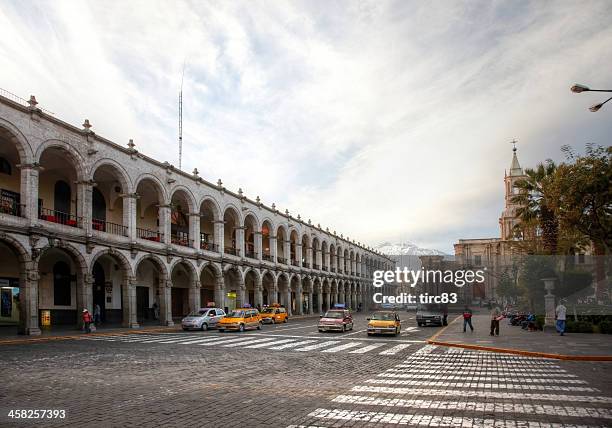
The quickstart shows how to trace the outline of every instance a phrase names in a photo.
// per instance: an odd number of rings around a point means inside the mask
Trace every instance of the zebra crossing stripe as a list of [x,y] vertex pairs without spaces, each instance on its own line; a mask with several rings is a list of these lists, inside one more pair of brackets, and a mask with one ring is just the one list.
[[361,354],[366,353],[372,350],[379,348],[379,347],[384,345],[384,343],[374,343],[376,344],[369,345],[359,349],[351,351],[348,353],[355,354]]
[[283,340],[278,340],[271,342],[269,342],[247,346],[245,347],[251,349],[262,348],[273,345],[279,345],[282,343],[294,342],[297,340],[293,339],[281,339]]
[[[601,404],[612,404],[612,397],[576,395],[553,394],[501,392],[497,391],[486,391],[486,397],[492,399],[537,401],[576,402],[583,402]],[[443,396],[447,398],[456,397],[461,399],[472,398],[483,398],[483,392],[466,390],[458,391],[450,389],[423,389],[400,387],[372,386],[361,385],[352,388],[351,392],[360,392],[390,394],[413,394],[417,396]]]
[[219,344],[226,345],[224,344],[238,342],[249,340],[252,338],[239,337],[241,338],[218,337],[218,338],[206,342],[198,343],[199,346],[213,346]]
[[590,392],[600,392],[598,389],[589,387],[581,387],[550,385],[541,385],[535,384],[531,385],[523,384],[516,384],[484,382],[472,381],[474,382],[427,381],[407,380],[403,380],[384,378],[386,379],[371,379],[364,381],[367,383],[395,385],[425,386],[430,387],[441,387],[490,389],[523,390],[546,390],[567,391]]
[[362,344],[362,342],[350,342],[342,345],[336,346],[335,347],[326,349],[320,352],[329,353],[334,353],[348,349],[358,346]]
[[268,342],[272,340],[274,340],[274,338],[264,338],[256,339],[250,338],[245,340],[248,340],[235,343],[227,344],[221,343],[222,348],[223,347],[235,347],[254,344],[257,343]]
[[394,355],[401,351],[402,350],[412,345],[409,344],[400,344],[393,347],[379,353],[379,355]]
[[290,343],[269,348],[267,349],[276,350],[280,350],[294,347],[314,342],[314,340],[305,340],[303,341],[296,342],[294,343]]
[[339,395],[331,401],[346,404],[356,404],[372,406],[399,407],[403,407],[417,409],[427,409],[431,410],[438,409],[464,411],[466,410],[499,414],[505,413],[551,415],[565,417],[591,417],[601,419],[612,419],[612,414],[607,409],[588,407],[581,407],[553,405],[535,405],[524,403],[501,403],[470,401],[461,401],[409,399],[393,399],[351,395]]
[[[491,418],[480,418],[452,416],[443,416],[416,414],[403,414],[380,412],[362,411],[358,411],[338,409],[327,409],[319,408],[308,414],[308,417],[314,417],[323,419],[340,420],[347,420],[359,422],[382,424],[417,425],[422,425],[432,427],[467,426],[484,426],[488,427],[499,426],[499,419]],[[560,424],[521,420],[505,420],[504,426],[509,427],[536,426],[540,428],[549,428],[558,427]],[[573,428],[589,428],[585,425],[572,425]]]
[[498,367],[501,365],[519,365],[524,368],[539,367],[543,367],[558,368],[559,366],[552,364],[547,364],[539,362],[503,360],[494,360],[466,361],[457,360],[449,361],[437,356],[421,357],[411,357],[406,358],[405,363],[414,363],[420,365],[450,366],[483,366]]
[[399,368],[403,368],[405,372],[440,374],[449,371],[455,371],[460,368],[464,367],[470,369],[470,373],[479,374],[499,374],[523,377],[526,376],[531,376],[534,374],[538,374],[544,376],[550,376],[561,375],[567,377],[577,377],[576,375],[568,374],[566,370],[562,369],[550,370],[552,369],[535,369],[529,368],[527,374],[523,368],[517,368],[511,369],[497,366],[488,368],[480,366],[476,367],[482,367],[482,370],[471,370],[476,366],[470,366],[450,367],[450,370],[442,370],[447,368],[445,364],[438,367],[433,366],[428,366],[422,369],[422,365],[406,364],[399,364],[393,367]]
[[185,342],[180,343],[186,345],[189,344],[197,344],[210,341],[217,340],[219,339],[219,336],[206,336],[208,337],[204,337],[197,339],[192,340]]
[[[440,381],[446,381],[457,380],[483,382],[511,382],[515,379],[512,377],[507,377],[475,376],[474,377],[471,372],[460,376],[455,376],[451,374],[437,374],[436,379]],[[572,384],[586,384],[586,381],[574,379],[542,378],[530,378],[526,379],[522,379],[521,382],[528,383],[549,383]],[[397,378],[418,379],[429,379],[433,376],[425,374],[423,375],[411,373],[410,374],[393,372],[389,373],[380,374],[377,376]],[[390,369],[386,371],[389,372],[396,369]]]
[[295,351],[309,351],[318,349],[335,344],[340,343],[339,341],[324,341],[326,342],[321,342],[316,344],[310,345],[303,348],[295,349]]

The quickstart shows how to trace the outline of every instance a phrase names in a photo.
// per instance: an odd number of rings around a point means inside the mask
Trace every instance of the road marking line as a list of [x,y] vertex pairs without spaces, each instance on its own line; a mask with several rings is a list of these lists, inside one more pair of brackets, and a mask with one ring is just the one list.
[[369,345],[359,349],[351,351],[348,353],[355,354],[362,354],[368,352],[381,346],[385,345],[385,343],[381,343],[375,344],[377,343],[370,345]]
[[334,353],[348,349],[358,346],[362,344],[361,342],[350,342],[335,347],[326,349],[320,352],[329,353]]
[[[462,380],[468,382],[510,382],[515,379],[512,377],[491,377],[487,375],[482,377],[474,376],[470,373],[459,376],[454,376],[450,374],[440,374],[436,375],[436,380],[443,381]],[[587,384],[587,382],[582,380],[572,379],[544,378],[529,378],[527,379],[522,379],[521,382],[528,383],[552,383],[575,384]],[[403,379],[431,379],[431,375],[426,375],[399,373],[387,373],[396,369],[389,369],[387,372],[379,374],[376,376]]]
[[196,339],[186,342],[181,343],[184,345],[191,344],[198,344],[204,342],[215,341],[219,341],[217,340],[221,338],[217,336],[209,336],[209,337],[198,339]]
[[[441,416],[417,414],[402,414],[381,412],[357,411],[338,409],[327,409],[319,408],[308,414],[308,417],[314,417],[324,419],[357,421],[362,422],[369,422],[373,424],[381,424],[422,425],[432,427],[467,426],[481,426],[488,427],[499,426],[499,419],[493,418],[481,418],[450,416]],[[513,420],[511,424],[504,424],[509,427],[532,426],[542,428],[549,428],[558,427],[561,425],[552,423],[518,420]],[[584,425],[572,425],[573,428],[588,428]]]
[[271,338],[265,338],[255,339],[249,338],[250,339],[244,339],[248,341],[245,342],[243,341],[236,343],[227,344],[221,343],[222,348],[223,347],[235,347],[253,344],[257,343],[268,342],[275,339]]
[[528,390],[549,390],[566,391],[589,392],[599,392],[599,389],[588,387],[578,387],[551,385],[540,385],[536,384],[532,385],[499,383],[489,383],[471,382],[465,383],[461,382],[431,381],[401,380],[385,378],[386,379],[371,379],[364,381],[367,383],[395,385],[427,386],[432,387],[467,388],[487,389]]
[[[523,370],[520,372],[501,369],[475,370],[470,369],[468,374],[476,376],[504,376],[521,377],[544,376],[551,377],[562,376],[568,378],[577,378],[576,375],[566,373],[564,369],[558,372],[535,370],[531,370],[527,373]],[[456,373],[459,368],[451,368],[451,370],[442,370],[443,366],[439,369],[422,369],[417,366],[400,364],[395,366],[400,368],[407,367],[402,370],[397,370],[405,373],[424,374],[444,375],[448,373]]]
[[[302,339],[307,338],[314,338],[315,336],[323,340],[334,337],[330,340],[355,340],[354,338],[342,337],[345,336],[341,333],[331,333],[327,334],[323,333],[316,333],[312,336],[291,335],[287,335],[264,333],[248,333],[253,335],[262,336],[286,337],[290,337]],[[425,340],[415,340],[391,339],[373,338],[364,337],[357,340],[364,341],[369,341],[380,342],[382,341],[390,343],[417,343],[422,344],[426,343]]]
[[394,355],[401,351],[402,350],[407,348],[411,346],[410,344],[400,344],[393,347],[379,353],[379,355]]
[[517,403],[500,403],[469,401],[430,400],[412,399],[405,400],[396,398],[392,399],[353,395],[339,395],[332,400],[332,402],[347,404],[355,404],[373,406],[398,407],[434,410],[441,409],[454,411],[473,411],[500,414],[510,413],[519,414],[528,414],[551,415],[565,417],[591,417],[599,419],[612,419],[612,414],[608,410],[603,408],[543,405],[537,405]]
[[360,330],[349,333],[344,333],[343,336],[348,336],[356,334],[362,333],[367,331],[367,329],[362,329],[364,330]]
[[207,341],[202,343],[198,343],[199,346],[214,346],[214,345],[230,343],[245,341],[251,339],[245,337],[237,338],[223,337],[219,337],[214,340]]
[[505,367],[510,368],[525,370],[547,372],[561,368],[558,366],[534,366],[521,362],[443,362],[431,360],[432,361],[418,361],[404,360],[404,367],[443,368],[469,368],[480,367],[488,369],[499,369],[506,365],[509,366],[519,366],[517,367]]
[[316,326],[310,325],[309,326],[291,327],[279,327],[272,329],[270,334],[271,334],[276,331],[282,332],[283,331],[291,330],[302,329],[310,328],[316,331]]
[[276,350],[280,350],[294,347],[315,342],[314,340],[305,340],[303,341],[299,341],[294,343],[290,343],[269,348],[267,349]]
[[294,350],[296,351],[309,351],[314,350],[331,345],[336,344],[341,342],[338,341],[325,341],[313,345],[307,346],[303,348],[297,349]]
[[295,339],[285,339],[281,340],[278,340],[261,344],[252,345],[250,346],[246,346],[246,348],[254,349],[259,348],[263,348],[268,346],[277,345],[284,343],[291,342],[295,342]]
[[484,364],[493,364],[494,366],[505,365],[520,365],[524,367],[534,366],[547,367],[558,367],[557,365],[536,361],[517,361],[507,360],[483,359],[479,361],[469,361],[453,360],[449,361],[443,358],[440,358],[436,356],[422,357],[408,356],[406,362],[424,363],[433,362],[444,365],[453,364],[457,365],[458,364],[466,365],[475,364],[479,365]]
[[[463,399],[468,398],[483,398],[483,392],[466,390],[464,391],[457,391],[450,389],[423,389],[400,387],[372,386],[361,385],[353,387],[350,391],[357,392],[363,392],[389,394],[409,394],[419,396],[434,396],[455,397]],[[496,391],[486,391],[486,397],[492,399],[538,401],[539,400],[543,401],[568,402],[573,402],[571,401],[604,404],[612,404],[612,397],[574,395],[552,394],[502,392]]]

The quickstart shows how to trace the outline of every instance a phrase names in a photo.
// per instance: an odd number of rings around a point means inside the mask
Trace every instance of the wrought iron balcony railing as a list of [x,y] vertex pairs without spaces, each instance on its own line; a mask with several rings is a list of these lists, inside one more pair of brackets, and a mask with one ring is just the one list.
[[46,209],[41,207],[39,210],[39,218],[49,222],[61,224],[73,227],[81,227],[82,222],[82,218],[74,215],[55,210]]

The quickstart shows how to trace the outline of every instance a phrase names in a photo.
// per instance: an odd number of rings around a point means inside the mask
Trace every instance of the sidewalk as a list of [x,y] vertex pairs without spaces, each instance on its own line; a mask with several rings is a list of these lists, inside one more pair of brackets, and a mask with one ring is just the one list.
[[468,325],[467,332],[463,334],[463,320],[462,316],[457,317],[444,329],[429,339],[428,343],[444,346],[451,346],[472,349],[540,357],[575,360],[612,361],[612,336],[603,334],[567,333],[562,337],[553,330],[529,332],[518,326],[510,326],[507,319],[500,320],[500,336],[490,336],[490,316],[483,314],[473,315],[472,321],[475,331],[471,332]]
[[[62,326],[47,330],[43,329],[40,336],[17,335],[17,328],[7,327],[4,331],[0,330],[0,345],[5,344],[15,344],[55,340],[78,339],[86,334],[82,331],[77,329],[73,326]],[[87,336],[98,336],[124,334],[133,334],[159,332],[166,332],[183,331],[180,322],[175,321],[174,326],[164,326],[147,324],[138,328],[127,328],[116,326],[111,326],[107,327],[103,326],[97,328],[96,332],[91,333]],[[289,323],[293,320],[311,318],[319,318],[319,314],[313,314],[309,315],[294,315],[289,318]]]

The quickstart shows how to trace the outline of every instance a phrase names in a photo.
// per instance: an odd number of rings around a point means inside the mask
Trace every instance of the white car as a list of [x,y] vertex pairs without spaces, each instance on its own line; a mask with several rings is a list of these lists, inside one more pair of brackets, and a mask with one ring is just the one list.
[[197,329],[205,331],[211,328],[215,328],[220,320],[226,316],[224,310],[220,308],[202,308],[197,311],[192,312],[189,315],[182,319],[182,326],[183,330]]

